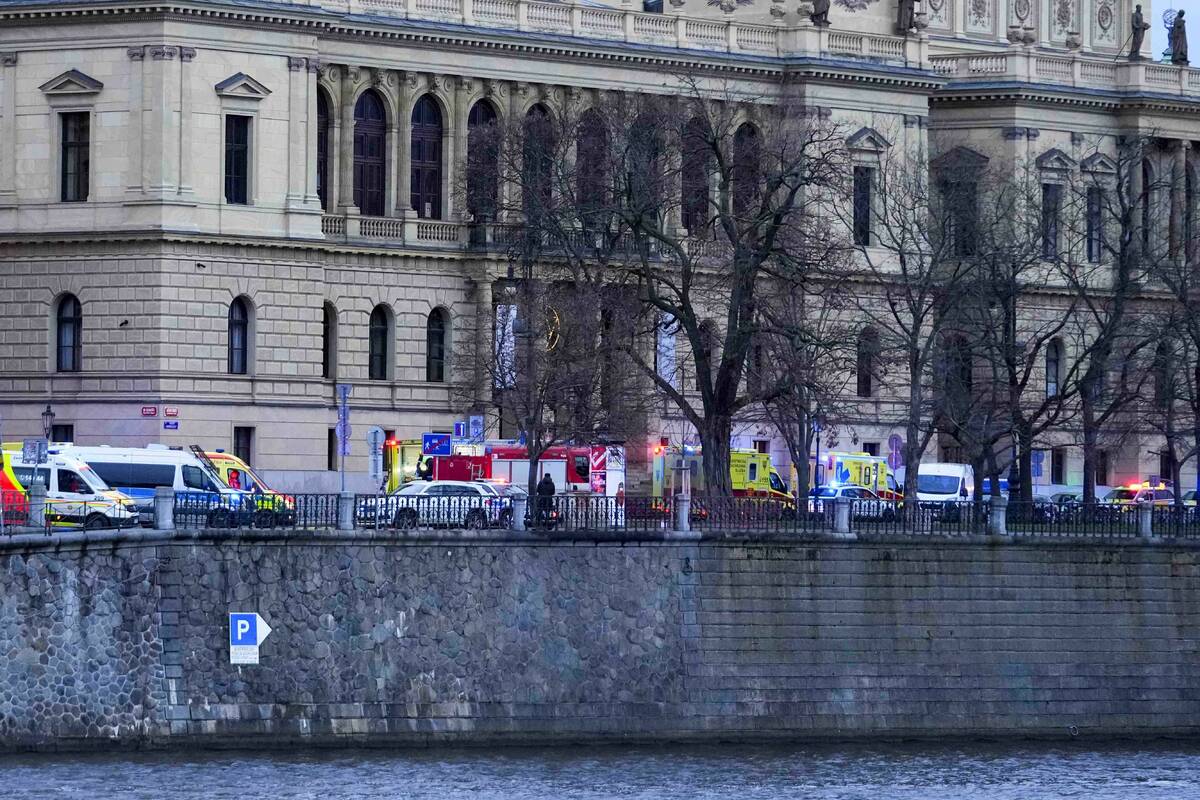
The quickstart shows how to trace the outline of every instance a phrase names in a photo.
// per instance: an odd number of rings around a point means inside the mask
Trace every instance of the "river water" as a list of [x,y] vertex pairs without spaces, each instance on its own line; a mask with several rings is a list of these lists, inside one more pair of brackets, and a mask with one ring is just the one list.
[[230,752],[67,756],[0,756],[0,799],[46,798],[188,800],[199,798],[253,798],[433,800],[548,800],[557,798],[656,800],[771,800],[779,797],[809,800],[908,800],[915,798],[985,800],[1085,798],[1089,800],[1200,799],[1200,744],[1163,743],[1147,745],[966,745],[960,748],[925,745],[762,747],[739,746],[523,749],[374,750],[291,753]]

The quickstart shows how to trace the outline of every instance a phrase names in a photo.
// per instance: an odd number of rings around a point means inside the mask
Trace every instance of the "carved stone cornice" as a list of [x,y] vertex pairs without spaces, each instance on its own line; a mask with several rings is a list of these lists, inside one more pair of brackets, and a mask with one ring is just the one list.
[[287,62],[289,71],[302,71],[306,69],[307,65],[307,59],[303,57],[287,56]]
[[148,53],[151,59],[159,61],[164,60],[174,60],[179,54],[179,47],[168,45],[153,45],[148,48]]
[[7,67],[16,66],[18,62],[18,52],[4,52],[0,54],[0,66]]
[[181,62],[188,63],[195,59],[197,52],[195,48],[187,47],[180,47],[179,54]]
[[136,47],[130,47],[126,49],[126,54],[129,59],[135,61],[142,61],[145,57],[145,48],[141,45]]

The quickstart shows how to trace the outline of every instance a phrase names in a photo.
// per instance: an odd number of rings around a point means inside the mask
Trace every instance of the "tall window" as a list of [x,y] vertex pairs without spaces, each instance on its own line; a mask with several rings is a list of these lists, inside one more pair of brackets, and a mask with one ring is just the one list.
[[325,303],[323,307],[322,330],[322,377],[327,379],[336,377],[337,326],[337,311],[330,303]]
[[871,213],[872,207],[873,169],[865,166],[853,166],[853,228],[854,244],[859,245],[869,245],[871,237]]
[[581,116],[577,131],[576,150],[576,192],[583,224],[590,229],[602,229],[605,221],[600,218],[607,207],[608,177],[607,173],[609,140],[607,124],[595,109],[590,109]]
[[499,148],[496,110],[489,101],[481,100],[472,107],[468,117],[467,187],[467,209],[476,223],[494,220],[496,216],[498,185],[498,166]]
[[948,225],[947,233],[955,255],[962,257],[975,255],[978,214],[977,184],[972,181],[944,181],[941,185],[941,198]]
[[549,114],[545,107],[539,104],[532,107],[526,115],[523,128],[522,157],[523,181],[523,205],[527,217],[536,220],[549,210],[552,199],[552,173],[555,139]]
[[655,227],[660,196],[659,187],[663,146],[655,117],[648,113],[640,116],[631,125],[628,135],[628,144],[625,161],[625,205],[650,228]]
[[90,112],[85,112],[60,113],[61,135],[61,188],[60,197],[62,202],[78,202],[87,201],[89,194],[90,149]]
[[327,429],[326,455],[327,461],[326,470],[332,472],[338,470],[338,455],[339,451],[337,434],[336,429],[332,428]]
[[329,195],[328,191],[329,173],[329,141],[330,119],[329,103],[326,93],[322,90],[318,90],[317,101],[317,191],[322,209],[329,211]]
[[411,203],[419,218],[441,219],[442,151],[443,128],[441,110],[432,96],[424,95],[415,104],[412,114],[410,169]]
[[233,427],[233,447],[234,455],[236,456],[247,464],[252,466],[253,458],[253,449],[255,428],[251,427]]
[[231,204],[248,204],[250,127],[250,117],[230,114],[225,116],[225,201]]
[[1059,250],[1059,238],[1061,203],[1061,185],[1048,183],[1041,186],[1042,201],[1040,225],[1041,229],[1041,254],[1044,259],[1052,259],[1057,258]]
[[429,315],[427,321],[427,349],[426,382],[443,382],[445,378],[446,343],[447,326],[445,312],[441,309],[433,309]]
[[876,329],[868,327],[861,332],[857,345],[856,384],[858,397],[869,398],[874,395],[874,377],[877,366],[879,346],[879,336]]
[[386,380],[388,376],[388,369],[390,356],[391,332],[391,316],[387,308],[382,305],[377,305],[370,314],[369,333],[368,373],[371,380]]
[[735,215],[741,216],[751,211],[760,191],[761,145],[758,132],[750,123],[743,123],[737,130],[734,137],[732,174],[733,190],[733,211]]
[[1050,454],[1050,460],[1051,484],[1062,485],[1066,483],[1065,477],[1066,473],[1066,448],[1062,447],[1056,447],[1051,449]]
[[706,226],[709,215],[709,180],[712,170],[714,157],[709,142],[707,122],[700,118],[693,118],[684,126],[682,144],[681,185],[682,225],[694,236]]
[[1104,236],[1104,213],[1106,201],[1106,194],[1104,189],[1098,186],[1088,187],[1087,194],[1086,225],[1086,238],[1087,258],[1090,263],[1099,263],[1103,259]]
[[1140,205],[1141,244],[1143,248],[1149,249],[1152,239],[1152,228],[1154,223],[1153,200],[1155,194],[1153,185],[1154,177],[1153,170],[1148,160],[1143,160],[1141,167],[1142,175],[1142,198],[1134,198]]
[[385,208],[385,148],[386,116],[383,103],[378,94],[372,90],[368,90],[359,97],[355,107],[354,142],[354,202],[361,214],[369,216],[382,216]]
[[1057,340],[1052,340],[1046,347],[1045,363],[1046,397],[1054,397],[1059,395],[1062,357],[1062,344]]
[[228,373],[233,374],[248,374],[249,352],[250,315],[248,304],[244,298],[238,297],[231,303],[228,318]]
[[82,321],[81,306],[76,296],[68,294],[62,297],[58,304],[56,318],[56,371],[61,372],[78,372],[81,368],[81,335]]

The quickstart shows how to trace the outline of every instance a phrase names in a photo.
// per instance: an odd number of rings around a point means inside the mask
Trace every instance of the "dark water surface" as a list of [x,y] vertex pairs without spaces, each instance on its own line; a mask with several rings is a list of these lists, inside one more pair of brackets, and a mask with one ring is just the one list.
[[544,798],[631,798],[637,800],[762,800],[778,798],[821,800],[964,798],[971,800],[1037,800],[1051,798],[1200,800],[1200,743],[1092,744],[965,745],[961,747],[922,745],[738,746],[385,751],[369,750],[298,753],[229,752],[67,756],[0,756],[0,799],[23,800],[30,798],[136,798],[182,800],[201,798],[424,799],[540,800]]

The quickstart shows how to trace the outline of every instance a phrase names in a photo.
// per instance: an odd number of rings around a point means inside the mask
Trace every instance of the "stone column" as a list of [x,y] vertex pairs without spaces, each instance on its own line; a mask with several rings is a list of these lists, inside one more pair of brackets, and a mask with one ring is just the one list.
[[288,85],[288,175],[286,205],[289,209],[304,205],[306,199],[310,153],[315,147],[310,135],[315,131],[313,119],[309,115],[307,58],[290,56],[287,60],[289,80]]
[[1143,166],[1145,155],[1139,145],[1135,144],[1133,156],[1140,156],[1131,162],[1129,186],[1130,196],[1129,200],[1133,208],[1131,223],[1131,241],[1134,252],[1140,252],[1142,247],[1142,204],[1149,201],[1149,198],[1143,198],[1144,185],[1143,176]]
[[398,148],[396,185],[398,189],[397,206],[403,217],[415,217],[415,212],[411,204],[411,125],[412,109],[416,96],[418,78],[415,73],[409,72],[399,81],[397,123]]
[[340,116],[341,124],[341,135],[338,144],[337,182],[339,187],[338,196],[338,210],[343,213],[358,214],[359,210],[354,203],[354,128],[355,86],[358,76],[358,69],[348,66],[343,68],[341,76]]
[[305,75],[309,145],[305,161],[306,168],[305,177],[305,203],[313,208],[319,208],[320,200],[317,189],[317,161],[316,152],[317,132],[316,127],[318,116],[317,110],[319,61],[314,58],[307,58]]
[[[397,126],[394,118],[387,123],[385,135],[385,175],[389,172],[395,173],[395,155],[397,151]],[[393,217],[397,216],[397,192],[393,189],[396,185],[394,181],[388,180],[384,195],[384,216]]]
[[1169,224],[1170,252],[1172,258],[1179,266],[1183,263],[1188,247],[1186,240],[1185,220],[1186,206],[1186,174],[1190,141],[1183,139],[1174,142],[1173,159],[1173,177],[1171,187],[1171,207]]
[[1144,500],[1137,504],[1138,526],[1139,536],[1149,539],[1153,537],[1153,502]]
[[[179,74],[179,118],[177,146],[178,182],[178,193],[190,198],[194,192],[192,181],[192,169],[194,158],[192,152],[192,135],[193,131],[191,93],[192,69],[189,65],[196,57],[196,49],[182,46],[179,50],[180,59]],[[251,184],[256,195],[262,182],[255,179]],[[256,158],[253,163],[259,163]]]
[[990,512],[988,520],[988,531],[991,536],[1007,536],[1007,531],[1006,516],[1008,499],[1002,496],[992,497],[990,504]]
[[16,200],[15,179],[15,162],[16,158],[15,135],[16,79],[18,56],[17,52],[2,52],[0,56],[0,206],[14,204]]

